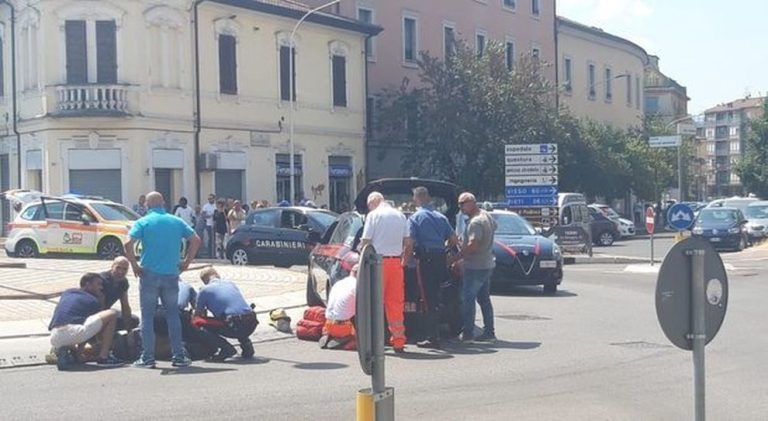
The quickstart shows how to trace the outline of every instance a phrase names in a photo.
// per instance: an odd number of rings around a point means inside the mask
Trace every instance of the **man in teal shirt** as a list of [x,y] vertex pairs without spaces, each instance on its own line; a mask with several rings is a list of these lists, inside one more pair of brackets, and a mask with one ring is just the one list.
[[[163,196],[157,192],[152,192],[146,195],[147,214],[135,223],[129,233],[129,239],[125,245],[126,255],[130,262],[134,273],[140,280],[140,303],[142,319],[141,330],[143,349],[141,356],[133,365],[140,368],[155,368],[155,336],[152,322],[159,298],[166,309],[166,316],[173,355],[172,362],[173,367],[184,367],[190,365],[192,361],[185,354],[182,339],[181,326],[177,306],[179,290],[178,283],[180,273],[186,270],[199,249],[201,241],[192,228],[180,218],[169,214],[165,211]],[[183,262],[180,258],[183,238],[189,240],[189,246]],[[141,262],[137,262],[134,251],[135,243],[142,242]]]

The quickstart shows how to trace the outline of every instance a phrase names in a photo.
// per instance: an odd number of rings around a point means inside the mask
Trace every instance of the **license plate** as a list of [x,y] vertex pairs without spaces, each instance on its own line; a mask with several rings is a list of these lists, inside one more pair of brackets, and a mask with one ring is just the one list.
[[557,262],[555,261],[540,261],[540,268],[556,268],[557,266]]
[[710,242],[720,242],[721,240],[720,238],[714,237],[712,238],[710,238]]

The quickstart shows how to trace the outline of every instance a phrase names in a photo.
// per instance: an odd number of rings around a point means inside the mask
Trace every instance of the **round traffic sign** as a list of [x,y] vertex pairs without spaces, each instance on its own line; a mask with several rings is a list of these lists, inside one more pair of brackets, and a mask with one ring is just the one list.
[[[715,337],[723,322],[728,302],[728,286],[727,275],[720,256],[708,241],[700,238],[692,237],[677,243],[666,256],[659,272],[656,290],[656,310],[658,319],[665,336],[676,346],[685,350],[691,350],[693,346],[692,337],[692,300],[696,299],[704,301],[706,344]],[[692,257],[692,250],[703,251],[704,296],[692,297]]]
[[646,232],[650,233],[654,232],[655,226],[655,213],[652,207],[648,207],[646,210],[645,215],[645,220]]
[[693,223],[695,218],[693,210],[689,206],[679,203],[670,207],[667,213],[667,220],[670,226],[679,231],[687,230]]

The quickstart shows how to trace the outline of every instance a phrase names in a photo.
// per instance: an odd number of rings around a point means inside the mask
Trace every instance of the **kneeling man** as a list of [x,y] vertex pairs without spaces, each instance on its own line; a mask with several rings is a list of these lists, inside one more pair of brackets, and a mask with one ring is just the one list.
[[332,349],[356,349],[355,331],[353,319],[355,315],[356,305],[356,287],[357,281],[356,277],[359,266],[355,265],[351,270],[350,275],[335,283],[329,294],[326,310],[326,323],[324,327],[324,338],[321,339],[321,347]]

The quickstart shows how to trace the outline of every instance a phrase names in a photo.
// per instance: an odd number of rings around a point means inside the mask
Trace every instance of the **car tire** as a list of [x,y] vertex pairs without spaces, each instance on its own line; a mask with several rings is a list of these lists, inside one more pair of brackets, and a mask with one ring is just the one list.
[[235,246],[232,251],[230,260],[233,265],[240,266],[245,266],[250,264],[250,260],[248,256],[247,250],[241,246]]
[[614,243],[616,239],[614,234],[609,231],[603,231],[598,237],[598,245],[605,246],[610,246]]
[[311,275],[308,273],[307,278],[306,294],[307,306],[311,307],[314,306],[320,306],[324,307],[325,305],[322,299],[318,295],[315,287],[315,283]]
[[35,258],[39,257],[39,251],[37,245],[32,240],[26,239],[20,241],[16,246],[14,253],[15,257],[24,258]]
[[107,237],[100,241],[97,247],[97,255],[101,258],[106,260],[110,260],[120,256],[124,255],[124,249],[123,245],[117,238],[111,237]]
[[545,284],[543,287],[543,292],[548,295],[555,295],[557,292],[558,285],[557,284],[553,282],[554,283]]
[[738,244],[737,248],[734,250],[738,252],[745,250],[747,243],[744,237],[741,237]]

